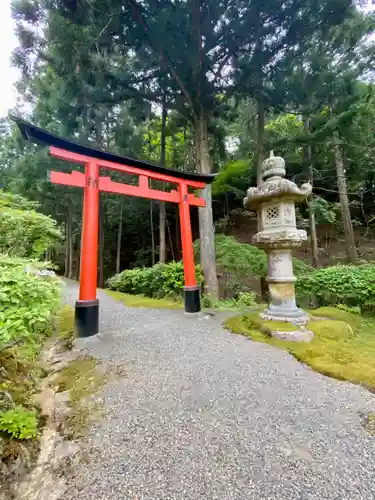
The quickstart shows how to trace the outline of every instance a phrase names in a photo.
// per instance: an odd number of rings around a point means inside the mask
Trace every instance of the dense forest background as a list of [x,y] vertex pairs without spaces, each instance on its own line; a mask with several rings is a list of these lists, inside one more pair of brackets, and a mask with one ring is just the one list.
[[[360,3],[347,0],[291,1],[261,0],[149,0],[15,0],[12,7],[20,45],[13,55],[13,63],[22,71],[18,87],[21,102],[14,111],[40,126],[74,140],[128,156],[149,160],[173,169],[219,173],[211,188],[203,193],[213,210],[192,210],[195,238],[201,238],[200,258],[209,292],[219,294],[214,254],[214,232],[228,234],[248,244],[256,230],[256,218],[241,208],[246,189],[260,181],[261,162],[271,149],[286,159],[288,177],[300,184],[309,180],[313,185],[313,196],[298,210],[298,224],[309,231],[309,246],[298,254],[316,267],[339,261],[359,262],[373,260],[375,216],[375,156],[374,15]],[[78,277],[83,191],[49,184],[47,174],[50,169],[69,171],[73,167],[50,157],[45,148],[25,143],[9,120],[3,118],[0,129],[0,187],[37,203],[41,212],[54,217],[66,237],[63,243],[47,252],[67,277]],[[104,286],[106,279],[123,269],[181,259],[181,249],[177,207],[155,201],[100,194],[99,286]],[[135,182],[132,177],[111,173],[118,181]]]

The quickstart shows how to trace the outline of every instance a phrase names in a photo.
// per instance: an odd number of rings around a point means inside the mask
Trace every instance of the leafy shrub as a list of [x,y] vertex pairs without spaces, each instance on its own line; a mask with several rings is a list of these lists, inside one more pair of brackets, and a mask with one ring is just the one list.
[[252,245],[241,243],[231,236],[217,235],[215,239],[216,260],[218,268],[227,273],[231,273],[246,272],[258,277],[267,275],[267,258],[264,251]]
[[[114,276],[108,280],[108,284],[109,288],[125,293],[143,295],[154,298],[161,298],[167,296],[181,296],[183,292],[184,281],[183,262],[172,262],[167,264],[158,264],[152,267],[144,268],[137,268],[124,271]],[[198,281],[200,281],[200,268],[196,265],[196,272]]]
[[237,198],[242,200],[245,192],[248,186],[249,178],[249,161],[245,160],[234,160],[226,164],[219,172],[212,185],[212,193],[216,196],[222,196],[228,193],[234,194]]
[[206,295],[202,296],[201,301],[202,307],[207,308],[241,309],[242,308],[255,307],[257,303],[256,301],[257,295],[252,292],[240,292],[237,298],[224,299],[218,300],[214,296],[210,295]]
[[[267,275],[267,257],[264,251],[252,245],[241,243],[233,237],[222,235],[217,235],[215,240],[216,248],[216,259],[218,272],[224,280],[227,292],[223,295],[238,300],[241,292],[252,293],[246,284],[250,278],[258,278]],[[127,270],[114,276],[108,280],[108,285],[111,289],[130,294],[139,294],[155,298],[161,298],[167,296],[181,296],[184,283],[183,262],[172,262],[168,264],[158,264],[152,267],[139,268]],[[309,272],[311,268],[302,261],[294,258],[294,267],[296,275]],[[199,260],[199,240],[195,244],[196,260]],[[200,269],[197,265],[196,272],[200,282]]]
[[29,411],[20,406],[18,406],[13,409],[0,413],[0,431],[11,436],[13,438],[21,440],[24,440],[36,438],[38,434],[38,421],[36,411]]
[[[257,247],[246,243],[241,243],[233,237],[220,234],[215,237],[216,262],[219,269],[234,273],[245,272],[257,277],[265,277],[267,274],[267,256],[265,252]],[[310,271],[311,267],[307,264],[299,259],[293,258],[293,268],[296,275],[304,274]],[[197,259],[199,256],[199,241],[195,241],[195,248]]]
[[299,276],[304,275],[310,273],[313,269],[310,265],[303,261],[299,259],[295,258],[293,258],[293,269],[294,275],[298,277]]
[[340,265],[319,269],[305,275],[300,276],[296,284],[297,297],[300,303],[314,307],[329,305],[343,304],[350,307],[362,306],[364,304],[371,301],[375,302],[375,266],[367,264],[359,266]]
[[60,292],[60,280],[55,277],[40,275],[39,271],[35,269],[33,261],[1,255],[0,260],[0,344],[20,338],[26,338],[37,341],[40,336],[45,334],[50,326],[50,319],[59,302]]
[[56,225],[56,222],[50,217],[39,213],[35,211],[36,205],[19,196],[4,192],[0,190],[0,252],[7,253],[13,256],[28,257],[39,257],[45,250],[53,245],[62,238],[61,234]]
[[361,314],[361,310],[360,307],[356,306],[357,307],[351,307],[344,304],[338,304],[337,303],[336,308],[352,314]]
[[256,299],[257,297],[255,293],[251,292],[243,292],[241,293],[240,293],[237,299],[237,302],[240,307],[254,307],[256,304]]

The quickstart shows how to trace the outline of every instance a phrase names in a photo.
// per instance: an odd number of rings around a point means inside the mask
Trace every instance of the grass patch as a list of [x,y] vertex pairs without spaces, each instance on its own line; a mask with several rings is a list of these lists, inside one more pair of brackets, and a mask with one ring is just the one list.
[[106,376],[99,370],[96,359],[88,356],[71,361],[67,367],[59,373],[54,380],[54,384],[57,388],[57,392],[69,391],[70,397],[70,411],[65,420],[64,425],[64,430],[67,437],[74,439],[82,437],[85,433],[89,424],[100,412],[98,405],[90,404],[87,399],[99,391],[106,381]]
[[109,290],[106,289],[105,292],[112,297],[122,302],[129,307],[151,308],[158,309],[183,309],[184,306],[182,301],[177,301],[172,299],[164,298],[159,299],[147,297],[147,296],[126,294],[121,292]]
[[[121,301],[128,307],[134,307],[160,309],[169,309],[180,310],[185,308],[182,299],[164,298],[157,299],[139,295],[126,294],[121,292],[105,289],[104,291],[115,299]],[[214,309],[217,311],[239,311],[249,309],[249,307],[253,308],[262,309],[266,307],[264,304],[260,305],[249,300],[248,304],[245,300],[241,301],[236,301],[233,299],[224,299],[218,300],[206,295],[201,297],[202,309]],[[248,292],[247,294],[242,294],[244,299],[248,298],[253,299]]]
[[294,343],[272,338],[263,329],[264,324],[257,313],[233,317],[227,320],[225,324],[228,329],[235,333],[241,334],[250,338],[255,341],[263,342],[286,350],[299,360],[319,372],[340,380],[345,380],[365,386],[371,391],[375,391],[375,320],[334,308],[321,308],[310,312],[313,316],[324,318],[332,318],[324,320],[312,319],[307,326],[315,335],[313,340],[309,343]]

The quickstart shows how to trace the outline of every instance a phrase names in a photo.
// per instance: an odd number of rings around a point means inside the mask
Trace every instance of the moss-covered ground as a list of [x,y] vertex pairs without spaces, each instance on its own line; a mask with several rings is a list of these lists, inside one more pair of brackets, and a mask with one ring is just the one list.
[[70,400],[69,404],[70,410],[65,420],[64,430],[67,437],[76,439],[84,435],[88,425],[100,412],[100,408],[96,405],[87,400],[89,397],[94,395],[106,383],[106,377],[97,365],[96,359],[91,357],[82,357],[71,361],[67,367],[59,373],[53,382],[58,392],[69,391]]
[[60,310],[57,315],[56,320],[56,327],[58,334],[62,347],[69,350],[72,349],[75,336],[75,326],[74,319],[75,311],[73,307],[65,305]]
[[312,318],[306,327],[314,332],[314,339],[309,343],[295,343],[276,339],[269,336],[269,329],[277,329],[273,323],[260,321],[259,312],[233,317],[227,320],[225,324],[230,331],[246,336],[255,341],[266,343],[286,350],[300,361],[307,364],[316,371],[340,380],[345,380],[362,385],[375,392],[375,319],[366,318],[332,307],[325,307],[310,312]]
[[113,298],[122,302],[128,307],[132,307],[153,308],[158,309],[162,308],[167,309],[183,309],[184,306],[182,301],[176,301],[172,299],[163,298],[159,299],[146,297],[147,296],[125,294],[121,292],[109,290],[106,289],[105,292]]
[[[129,307],[134,307],[158,309],[184,309],[184,304],[182,299],[164,298],[152,298],[141,295],[133,295],[107,289],[102,290],[115,299],[122,302]],[[242,305],[233,300],[221,300],[213,299],[204,295],[201,299],[202,310],[207,311],[214,310],[218,312],[236,311],[240,312],[252,308],[262,309],[266,306],[253,303],[255,305]]]

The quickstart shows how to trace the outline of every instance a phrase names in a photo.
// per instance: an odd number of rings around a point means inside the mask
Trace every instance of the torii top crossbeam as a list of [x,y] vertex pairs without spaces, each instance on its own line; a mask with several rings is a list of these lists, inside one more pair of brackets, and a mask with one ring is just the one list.
[[[205,200],[188,191],[189,187],[195,189],[202,189],[215,178],[215,174],[199,174],[168,169],[161,166],[88,147],[63,138],[38,127],[18,117],[9,116],[16,123],[24,138],[33,142],[48,145],[51,156],[85,166],[85,173],[74,171],[67,173],[50,171],[50,179],[53,183],[84,188],[84,200],[82,224],[80,284],[80,292],[79,299],[76,303],[76,323],[79,336],[89,336],[98,332],[98,301],[96,297],[97,275],[98,227],[99,205],[99,192],[103,191],[171,202],[179,204],[181,235],[185,284],[184,291],[186,312],[198,312],[200,308],[199,288],[196,280],[190,214],[190,206],[205,207]],[[100,176],[100,168],[107,169],[139,176],[139,185],[132,185],[115,182],[108,176]],[[169,192],[150,188],[149,178],[177,185],[177,189]]]

